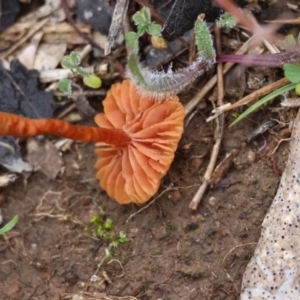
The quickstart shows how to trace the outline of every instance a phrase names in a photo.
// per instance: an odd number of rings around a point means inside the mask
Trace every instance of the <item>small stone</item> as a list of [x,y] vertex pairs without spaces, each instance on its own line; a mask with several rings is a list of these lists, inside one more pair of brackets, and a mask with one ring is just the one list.
[[191,171],[193,175],[195,173],[198,172],[199,169],[203,163],[203,158],[195,157],[193,159],[192,157],[191,164]]
[[254,151],[250,150],[247,154],[248,161],[251,163],[254,163],[256,159],[256,153]]
[[182,199],[182,196],[179,190],[174,190],[171,195],[171,198],[176,201]]
[[191,277],[192,278],[204,278],[209,276],[209,272],[207,266],[206,267],[203,263],[195,262],[189,266],[185,265],[178,268],[178,270],[182,275]]
[[2,194],[0,194],[0,206],[1,206],[5,203],[7,199],[6,195]]
[[217,199],[214,197],[210,197],[208,201],[209,203],[212,207],[216,206],[217,202]]

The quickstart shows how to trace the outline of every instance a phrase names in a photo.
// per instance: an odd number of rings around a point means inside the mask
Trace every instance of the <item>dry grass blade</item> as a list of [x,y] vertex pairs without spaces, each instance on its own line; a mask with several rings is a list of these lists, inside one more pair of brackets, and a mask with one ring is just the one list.
[[213,113],[218,114],[218,113],[228,111],[239,107],[250,103],[253,101],[257,100],[262,97],[286,85],[290,83],[289,79],[283,78],[279,80],[258,90],[257,90],[241,99],[235,103],[230,105],[227,104],[223,106],[217,108],[212,111]]
[[264,21],[268,23],[283,24],[287,24],[300,25],[300,18],[295,18],[297,19],[292,19],[280,20],[280,19],[278,20]]

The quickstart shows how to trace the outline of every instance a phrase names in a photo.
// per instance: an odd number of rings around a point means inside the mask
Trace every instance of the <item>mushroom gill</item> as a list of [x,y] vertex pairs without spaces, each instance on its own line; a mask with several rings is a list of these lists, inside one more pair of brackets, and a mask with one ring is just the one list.
[[175,152],[183,131],[183,123],[185,112],[177,96],[173,96],[164,101],[156,102],[152,100],[146,95],[140,95],[135,85],[130,80],[126,80],[121,83],[112,85],[111,89],[103,102],[104,112],[96,115],[95,120],[100,127],[110,129],[121,129],[130,137],[131,141],[125,146],[117,146],[100,143],[96,144],[96,152],[99,156],[94,167],[98,169],[97,177],[100,181],[100,186],[107,191],[108,195],[122,204],[133,203],[143,203],[147,201],[155,194],[159,187],[161,179],[167,172],[174,158]]

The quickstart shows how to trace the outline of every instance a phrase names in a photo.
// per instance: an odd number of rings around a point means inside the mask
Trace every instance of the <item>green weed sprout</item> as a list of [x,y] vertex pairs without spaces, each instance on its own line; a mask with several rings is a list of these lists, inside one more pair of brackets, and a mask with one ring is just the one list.
[[125,243],[127,240],[126,234],[122,231],[120,231],[119,235],[116,235],[114,231],[113,230],[113,224],[112,220],[108,218],[104,219],[102,217],[98,216],[93,216],[89,219],[92,225],[91,231],[94,236],[98,238],[102,238],[105,241],[109,243],[107,250],[108,249],[115,248],[119,246],[121,244]]
[[2,235],[7,232],[9,231],[15,226],[19,219],[19,216],[17,215],[15,215],[12,220],[9,221],[4,227],[0,228],[0,235]]
[[226,12],[223,14],[222,14],[216,22],[218,27],[225,28],[234,28],[237,24],[238,23],[236,19],[230,14]]
[[[104,250],[104,254],[100,262],[97,266],[97,270],[92,276],[90,280],[95,282],[98,278],[96,274],[102,265],[105,261],[114,257],[114,253],[113,248],[117,248],[121,244],[127,243],[127,238],[126,234],[122,231],[120,231],[118,236],[113,230],[113,223],[111,219],[107,218],[103,218],[100,216],[93,216],[90,218],[91,228],[91,232],[96,238],[100,238],[104,241],[108,243],[108,246]],[[87,227],[86,230],[90,230]]]
[[137,27],[137,32],[135,32],[131,31],[126,34],[125,38],[127,45],[131,47],[135,53],[138,53],[139,49],[139,38],[145,34],[146,33],[147,33],[152,36],[157,37],[161,36],[161,31],[162,29],[160,25],[155,23],[151,21],[151,16],[149,8],[145,7],[133,15],[132,18],[134,22]]
[[[89,73],[87,70],[80,66],[81,61],[79,52],[73,52],[72,52],[68,55],[64,56],[61,62],[61,65],[63,68],[71,70],[74,75],[74,77],[82,77],[85,85],[91,88],[96,89],[101,87],[102,83],[101,79],[97,76]],[[62,92],[67,93],[68,97],[71,97],[72,93],[72,80],[66,78],[61,80],[60,80],[58,84],[58,87]]]

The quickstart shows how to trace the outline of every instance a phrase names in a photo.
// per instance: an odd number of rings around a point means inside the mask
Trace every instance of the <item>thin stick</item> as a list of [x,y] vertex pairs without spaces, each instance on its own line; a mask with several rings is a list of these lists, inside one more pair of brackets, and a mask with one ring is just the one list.
[[[100,90],[92,90],[76,91],[72,91],[72,96],[75,98],[79,96],[91,97],[98,96],[105,96],[107,93],[107,91],[103,89],[98,89]],[[54,95],[58,97],[62,97],[66,96],[66,92],[54,91]]]
[[134,213],[130,215],[126,221],[124,222],[127,223],[135,216],[140,213],[144,210],[151,206],[153,203],[165,193],[168,191],[178,189],[176,188],[167,188],[158,195],[145,206],[144,206],[140,209]]
[[[218,63],[217,68],[217,84],[218,96],[217,105],[219,106],[223,105],[224,91],[223,69],[223,65],[222,63]],[[222,53],[221,52],[221,32],[219,27],[215,25],[216,48],[218,54]]]
[[281,20],[279,19],[277,20],[263,21],[268,23],[283,24],[287,24],[300,25],[300,18],[295,18],[297,19],[292,19]]
[[[234,282],[234,281],[227,271],[224,266],[224,263],[228,255],[238,248],[252,246],[252,245],[256,245],[258,243],[248,243],[246,244],[242,244],[234,246],[225,256],[222,261],[223,270],[229,279],[233,282]],[[236,287],[234,288],[237,290],[239,290]]]
[[3,56],[1,57],[6,58],[11,54],[24,43],[30,38],[47,23],[49,19],[47,18],[35,24],[32,29],[29,30],[27,34],[18,41],[8,50],[1,55]]
[[230,105],[226,104],[224,106],[216,108],[212,112],[216,114],[230,110],[250,103],[253,101],[257,100],[273,91],[278,89],[290,83],[289,79],[283,78],[282,79],[263,87],[260,89],[246,96],[235,103]]
[[[202,185],[200,187],[190,203],[189,208],[193,210],[196,210],[206,190],[210,183],[213,172],[215,167],[219,152],[223,135],[224,123],[224,116],[223,114],[218,117],[216,124],[215,137],[215,143],[212,150],[209,164],[205,173]],[[217,68],[218,92],[218,105],[223,105],[224,90],[223,81],[223,68],[222,63],[219,63]],[[220,30],[217,26],[215,30],[216,38],[216,45],[218,54],[221,50],[220,34]]]
[[144,206],[140,209],[134,213],[129,216],[125,223],[128,223],[132,218],[146,209],[150,206],[166,192],[169,191],[181,189],[185,189],[192,188],[196,186],[200,186],[197,184],[195,185],[187,186],[183,186],[169,187],[164,190],[147,204],[148,205]]
[[[189,209],[196,210],[206,190],[210,183],[211,175],[213,173],[217,158],[217,155],[219,151],[222,139],[222,132],[216,139],[216,141],[212,149],[212,152],[209,164],[204,175],[202,184],[193,198],[189,205]],[[220,116],[217,122],[219,123],[223,123],[225,121],[224,120],[223,116]],[[220,124],[216,127],[222,128],[223,124]]]

